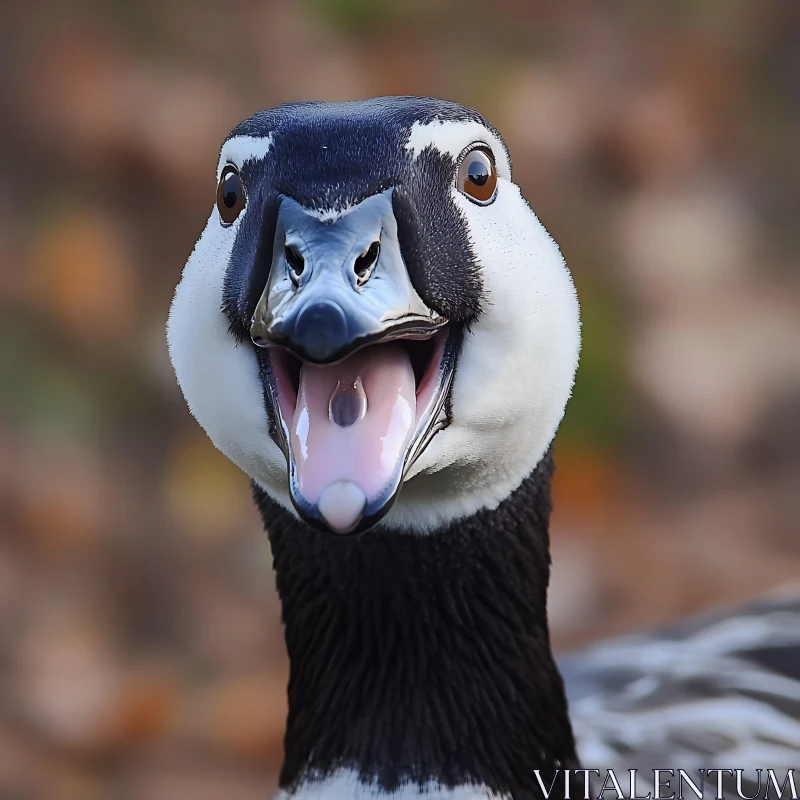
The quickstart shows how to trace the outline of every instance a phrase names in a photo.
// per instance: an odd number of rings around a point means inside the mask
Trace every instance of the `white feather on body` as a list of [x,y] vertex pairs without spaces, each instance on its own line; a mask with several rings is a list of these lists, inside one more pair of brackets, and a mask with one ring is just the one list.
[[326,778],[319,780],[312,780],[302,784],[291,794],[285,791],[279,791],[273,800],[414,800],[418,798],[426,800],[510,800],[507,796],[494,793],[485,786],[473,785],[466,785],[450,788],[431,782],[422,786],[415,783],[408,783],[391,792],[386,791],[376,784],[362,782],[356,770],[341,769]]

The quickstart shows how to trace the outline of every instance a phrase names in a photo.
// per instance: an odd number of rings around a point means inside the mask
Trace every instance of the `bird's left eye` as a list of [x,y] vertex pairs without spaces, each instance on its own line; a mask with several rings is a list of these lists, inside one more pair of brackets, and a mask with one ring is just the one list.
[[234,222],[246,205],[246,197],[241,177],[235,167],[228,165],[223,171],[217,189],[217,207],[223,223],[228,225]]
[[478,146],[468,150],[462,157],[457,174],[457,186],[460,191],[479,204],[486,205],[494,199],[497,185],[497,176],[494,159],[490,149],[484,146]]

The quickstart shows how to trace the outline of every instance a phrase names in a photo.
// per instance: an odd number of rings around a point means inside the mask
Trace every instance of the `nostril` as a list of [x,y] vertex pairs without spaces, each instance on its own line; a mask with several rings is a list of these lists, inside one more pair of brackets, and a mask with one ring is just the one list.
[[369,278],[376,262],[380,251],[380,241],[374,241],[364,252],[355,259],[354,270],[356,274],[358,283],[360,285],[364,284]]
[[305,267],[304,257],[300,253],[295,246],[286,244],[284,250],[284,255],[291,272],[291,277],[295,281],[303,274]]

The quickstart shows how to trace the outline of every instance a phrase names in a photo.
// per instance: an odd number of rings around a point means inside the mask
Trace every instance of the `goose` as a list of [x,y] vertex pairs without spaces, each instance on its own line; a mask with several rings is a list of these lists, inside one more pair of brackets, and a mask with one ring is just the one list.
[[499,132],[474,109],[432,98],[389,97],[356,102],[287,104],[256,114],[235,127],[222,145],[216,172],[217,200],[177,285],[166,329],[171,361],[188,408],[214,444],[249,477],[271,546],[290,666],[284,762],[279,777],[279,798],[412,798],[447,799],[583,796],[581,769],[744,767],[794,768],[800,748],[800,605],[795,594],[771,599],[737,616],[691,622],[686,628],[604,644],[556,663],[547,624],[552,443],[573,387],[580,347],[579,304],[570,274],[558,248],[512,180],[510,156]]

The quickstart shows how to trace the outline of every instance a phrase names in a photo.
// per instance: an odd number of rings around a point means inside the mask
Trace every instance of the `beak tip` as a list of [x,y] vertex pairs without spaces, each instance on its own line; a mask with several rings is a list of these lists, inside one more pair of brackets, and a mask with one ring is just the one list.
[[334,533],[345,534],[351,532],[360,522],[363,510],[366,504],[366,498],[362,490],[353,481],[337,481],[326,488],[318,502],[318,508],[325,522]]
[[340,305],[330,300],[321,300],[303,309],[294,322],[292,338],[313,360],[323,362],[347,345],[349,337],[349,328],[347,316]]

